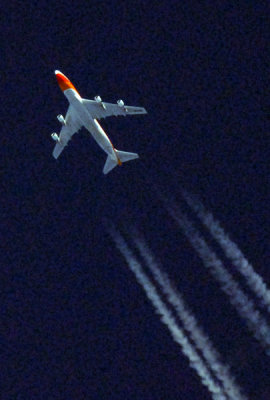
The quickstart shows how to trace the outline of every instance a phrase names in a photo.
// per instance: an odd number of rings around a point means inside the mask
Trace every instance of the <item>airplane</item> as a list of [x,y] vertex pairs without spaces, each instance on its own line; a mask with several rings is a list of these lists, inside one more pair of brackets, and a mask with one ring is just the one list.
[[139,157],[138,154],[116,150],[112,143],[100,125],[97,120],[111,116],[122,116],[142,114],[147,114],[146,108],[138,107],[126,106],[122,100],[118,100],[116,104],[103,102],[100,96],[95,96],[94,100],[90,100],[82,98],[70,80],[62,73],[58,70],[55,70],[57,81],[61,89],[69,102],[69,106],[65,118],[61,114],[56,117],[62,125],[60,136],[56,133],[51,134],[52,139],[57,142],[53,151],[53,157],[57,159],[74,134],[83,126],[90,132],[97,143],[105,152],[108,155],[102,172],[106,174],[118,165],[122,165],[122,163]]

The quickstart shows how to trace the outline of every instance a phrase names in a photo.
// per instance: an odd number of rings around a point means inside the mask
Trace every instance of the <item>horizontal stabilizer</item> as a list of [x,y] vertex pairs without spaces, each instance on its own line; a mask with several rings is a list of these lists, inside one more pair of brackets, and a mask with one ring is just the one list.
[[117,155],[121,162],[125,162],[133,159],[139,158],[138,154],[136,153],[127,152],[115,150]]
[[[108,156],[105,165],[103,169],[103,173],[106,174],[119,164],[120,166],[122,162],[126,162],[130,160],[135,159],[139,157],[137,153],[133,153],[115,150],[118,160],[115,158],[114,160],[109,154]],[[119,162],[120,159],[120,164]]]
[[103,169],[103,173],[106,174],[112,170],[113,168],[117,166],[117,161],[113,159],[112,159],[110,155],[108,155],[106,162]]

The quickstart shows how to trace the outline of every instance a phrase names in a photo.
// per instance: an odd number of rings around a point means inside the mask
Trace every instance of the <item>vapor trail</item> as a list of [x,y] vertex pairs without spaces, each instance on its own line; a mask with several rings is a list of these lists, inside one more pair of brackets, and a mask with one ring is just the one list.
[[160,297],[155,287],[143,271],[141,266],[127,245],[124,239],[114,227],[108,227],[107,229],[116,246],[120,251],[126,260],[131,271],[135,274],[137,280],[145,290],[147,296],[161,317],[161,321],[166,325],[176,343],[180,345],[185,356],[189,359],[190,365],[197,373],[200,376],[202,384],[206,386],[212,395],[213,400],[228,400],[228,398],[225,394],[220,386],[213,379],[206,365],[177,323],[171,312]]
[[173,287],[167,274],[163,272],[154,258],[149,248],[144,240],[137,230],[132,229],[132,234],[135,245],[158,283],[162,289],[168,300],[173,306],[182,322],[184,327],[189,334],[195,345],[202,353],[209,366],[217,377],[222,383],[228,397],[232,400],[237,400],[244,399],[239,389],[230,375],[228,366],[223,365],[220,360],[220,356],[207,336],[198,325],[195,317],[188,309],[179,292]]
[[204,206],[198,201],[194,199],[189,193],[183,190],[182,194],[187,203],[197,215],[201,221],[207,228],[220,245],[226,255],[238,269],[245,278],[250,288],[257,296],[261,300],[262,304],[266,307],[268,312],[270,312],[270,291],[260,275],[256,273],[251,265],[238,247],[229,237],[224,231],[220,224],[216,221],[211,213],[205,210]]
[[270,329],[265,320],[258,310],[255,309],[254,302],[245,295],[231,275],[225,268],[222,262],[217,257],[197,231],[185,216],[176,207],[173,209],[168,207],[167,209],[170,215],[174,218],[185,235],[189,240],[191,244],[202,260],[204,264],[212,274],[221,284],[221,288],[228,296],[232,305],[235,307],[241,317],[245,319],[248,327],[255,337],[262,345],[265,349],[267,355],[270,355]]

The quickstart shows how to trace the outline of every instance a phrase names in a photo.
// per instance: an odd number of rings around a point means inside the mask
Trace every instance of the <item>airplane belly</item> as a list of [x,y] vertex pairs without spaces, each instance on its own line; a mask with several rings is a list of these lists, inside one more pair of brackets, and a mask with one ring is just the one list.
[[110,153],[110,155],[114,154],[114,151],[113,146],[111,142],[106,134],[102,128],[98,123],[96,120],[91,118],[91,119],[85,126],[86,128],[91,134],[95,140],[99,145],[109,156]]
[[79,97],[74,98],[70,99],[79,119],[84,127],[89,131],[95,140],[102,149],[109,155],[116,157],[114,149],[112,144],[108,137],[102,128],[96,120],[92,118],[91,114],[88,111],[83,105]]

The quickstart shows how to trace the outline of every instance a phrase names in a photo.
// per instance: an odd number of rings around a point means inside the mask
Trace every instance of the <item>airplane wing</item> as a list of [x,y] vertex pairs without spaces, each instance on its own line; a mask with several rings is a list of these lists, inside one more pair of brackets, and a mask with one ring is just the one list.
[[69,106],[65,119],[67,125],[63,125],[59,136],[59,142],[57,142],[53,151],[53,156],[56,160],[57,159],[71,138],[82,126],[81,122],[76,118],[76,115],[73,110],[72,106]]
[[94,100],[82,99],[83,103],[86,107],[88,111],[94,119],[98,119],[105,118],[111,116],[123,116],[141,114],[145,114],[148,112],[142,107],[125,106],[123,101],[121,105],[117,104],[108,103],[101,101],[98,102]]

